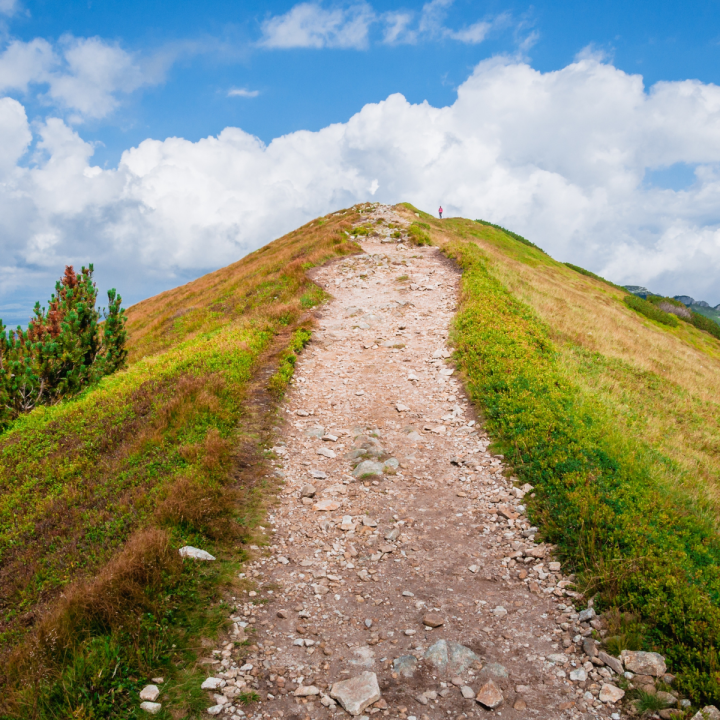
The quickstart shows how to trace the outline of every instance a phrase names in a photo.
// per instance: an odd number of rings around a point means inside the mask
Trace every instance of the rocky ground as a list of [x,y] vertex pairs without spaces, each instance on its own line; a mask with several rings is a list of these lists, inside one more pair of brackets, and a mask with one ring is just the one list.
[[255,589],[237,599],[228,642],[207,657],[209,714],[231,717],[314,719],[359,715],[422,720],[496,715],[505,718],[621,718],[618,675],[632,667],[651,683],[666,671],[660,656],[625,658],[625,664],[600,652],[590,636],[604,633],[603,622],[562,573],[550,547],[535,542],[535,530],[526,519],[523,499],[533,488],[519,485],[505,469],[502,457],[488,452],[489,440],[475,416],[452,365],[447,331],[457,303],[459,273],[435,247],[416,247],[407,242],[407,222],[388,207],[378,206],[366,216],[377,232],[358,239],[366,252],[316,270],[315,280],[334,297],[321,311],[318,331],[298,363],[295,379],[284,405],[285,424],[278,434],[276,472],[284,481],[282,495],[268,519],[269,548],[255,548],[256,559],[245,570]]

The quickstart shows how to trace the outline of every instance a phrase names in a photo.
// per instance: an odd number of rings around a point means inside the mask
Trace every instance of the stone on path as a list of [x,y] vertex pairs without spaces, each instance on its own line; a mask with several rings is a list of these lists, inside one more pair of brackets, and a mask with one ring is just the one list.
[[216,558],[204,550],[189,546],[180,547],[179,553],[181,557],[185,558],[185,557],[197,560],[208,561],[214,561]]
[[633,651],[623,651],[622,656],[623,662],[625,669],[636,674],[659,677],[666,673],[666,664],[664,658],[656,652]]
[[358,464],[358,465],[353,472],[353,476],[359,479],[371,476],[379,476],[383,474],[384,468],[383,463],[367,460],[366,460]]
[[436,613],[427,613],[422,620],[425,625],[429,627],[436,628],[444,625],[445,620],[441,616]]
[[471,699],[475,697],[475,694],[474,690],[470,687],[468,686],[464,686],[460,688],[463,698],[467,699]]
[[418,659],[413,655],[405,655],[397,658],[393,661],[393,670],[403,677],[408,678],[413,677],[418,665]]
[[159,703],[146,701],[140,704],[140,709],[152,715],[158,714],[161,710],[163,706]]
[[381,695],[376,674],[372,672],[366,671],[360,675],[350,679],[334,683],[331,689],[330,696],[339,702],[348,713],[354,716],[360,715],[363,710],[380,699]]
[[625,691],[609,683],[603,683],[599,696],[600,701],[603,702],[615,703],[622,699],[625,695]]
[[141,691],[139,695],[140,700],[153,702],[159,697],[160,693],[159,688],[155,685],[146,685]]
[[473,663],[479,660],[478,656],[468,648],[460,644],[453,641],[447,641],[443,639],[438,641],[428,648],[424,656],[426,660],[437,668],[439,672],[451,675],[457,675],[461,674]]
[[340,503],[336,501],[329,499],[324,499],[319,502],[313,506],[314,511],[329,512],[336,510],[340,507]]
[[298,697],[306,697],[318,695],[320,694],[320,690],[316,687],[311,685],[309,686],[303,686],[301,685],[295,690],[294,695]]
[[598,659],[602,661],[606,665],[612,669],[616,674],[621,675],[625,672],[624,671],[622,663],[616,658],[601,650],[598,654]]
[[480,689],[476,697],[476,701],[489,709],[493,709],[499,706],[503,701],[503,696],[499,687],[492,680],[488,680]]

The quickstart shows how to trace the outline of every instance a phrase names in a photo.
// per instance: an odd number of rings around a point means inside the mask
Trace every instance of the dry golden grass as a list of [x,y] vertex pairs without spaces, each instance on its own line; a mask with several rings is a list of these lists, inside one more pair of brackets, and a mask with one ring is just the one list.
[[[183,340],[239,320],[245,323],[253,322],[257,317],[271,313],[278,317],[296,308],[297,300],[291,296],[297,287],[307,283],[305,269],[311,265],[318,264],[331,257],[357,251],[357,245],[348,242],[346,233],[359,220],[359,214],[352,208],[315,220],[259,249],[233,264],[188,283],[145,300],[128,309],[129,359],[131,363],[143,357],[161,352]],[[278,297],[272,304],[266,300]]]
[[[691,498],[703,497],[720,512],[720,341],[684,322],[673,328],[655,323],[627,307],[622,300],[624,292],[610,285],[578,273],[559,262],[513,240],[497,229],[461,219],[439,221],[422,213],[422,220],[430,224],[432,241],[440,247],[458,237],[474,240],[491,261],[493,273],[517,298],[531,307],[548,326],[561,353],[563,366],[571,381],[602,401],[629,433],[651,445],[663,456],[676,463],[676,467],[658,458],[656,473],[666,483],[682,486]],[[399,210],[410,220],[417,219],[414,213],[400,206]]]

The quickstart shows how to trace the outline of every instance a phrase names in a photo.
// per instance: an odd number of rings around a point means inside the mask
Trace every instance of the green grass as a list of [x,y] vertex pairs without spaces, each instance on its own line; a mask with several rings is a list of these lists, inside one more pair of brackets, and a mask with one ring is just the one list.
[[[351,212],[295,231],[232,266],[140,304],[129,311],[131,363],[128,369],[104,380],[75,399],[22,416],[0,438],[0,681],[0,718],[124,718],[137,716],[137,689],[153,675],[167,675],[168,709],[191,711],[205,697],[197,689],[193,659],[199,632],[215,633],[221,616],[216,606],[223,588],[237,572],[238,549],[262,516],[266,490],[263,446],[270,443],[275,404],[292,376],[295,359],[311,336],[305,313],[325,298],[324,292],[307,279],[306,270],[332,257],[358,251],[342,232],[357,215]],[[219,558],[210,568],[180,561],[176,549],[185,543],[206,548]],[[276,369],[268,381],[263,369],[268,365]]]
[[632,294],[628,294],[624,299],[625,304],[632,309],[652,320],[671,327],[677,327],[679,323],[678,318],[673,314],[663,311],[650,302]]
[[475,221],[480,224],[500,230],[501,232],[519,242],[528,246],[535,248],[541,252],[545,252],[543,250],[533,243],[522,236],[499,225],[479,219]]
[[592,272],[585,269],[579,266],[566,262],[564,265],[578,273],[602,282],[607,284],[618,289],[623,290],[621,287]]
[[541,527],[544,538],[557,545],[558,554],[577,572],[580,584],[590,592],[599,591],[599,608],[619,607],[637,616],[644,646],[661,651],[679,677],[680,687],[697,700],[720,701],[718,642],[720,635],[720,579],[716,570],[720,562],[720,546],[709,507],[669,487],[655,472],[659,464],[672,473],[683,474],[673,461],[636,436],[628,436],[602,402],[587,389],[574,383],[550,330],[527,305],[517,300],[491,272],[489,258],[473,242],[453,241],[444,248],[463,268],[461,308],[454,322],[453,339],[471,398],[482,408],[490,432],[522,481],[536,486],[536,497],[529,505],[530,519]]

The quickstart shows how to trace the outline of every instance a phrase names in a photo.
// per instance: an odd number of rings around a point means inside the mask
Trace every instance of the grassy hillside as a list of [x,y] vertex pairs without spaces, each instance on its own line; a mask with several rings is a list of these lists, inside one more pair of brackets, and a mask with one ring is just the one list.
[[682,321],[673,327],[647,318],[624,304],[625,292],[601,279],[558,263],[540,251],[487,224],[458,219],[438,221],[425,217],[432,239],[463,266],[462,304],[453,328],[458,360],[466,375],[472,397],[487,418],[490,431],[522,480],[535,484],[538,493],[530,508],[531,516],[573,570],[587,593],[601,592],[598,605],[631,613],[632,630],[613,640],[618,649],[632,641],[666,653],[685,690],[697,700],[720,701],[718,650],[720,646],[720,538],[717,531],[720,490],[720,341]]
[[[289,377],[287,366],[273,379],[278,364],[310,336],[300,323],[307,311],[323,299],[322,291],[306,279],[306,268],[357,250],[344,232],[352,227],[358,213],[348,211],[314,221],[226,268],[129,309],[130,366],[74,400],[38,410],[18,420],[0,439],[0,666],[4,688],[0,696],[0,717],[135,717],[138,682],[154,674],[168,676],[168,707],[172,709],[173,681],[180,686],[190,647],[185,636],[215,622],[213,612],[197,613],[213,604],[214,592],[234,562],[231,551],[254,524],[261,502],[262,444],[269,434],[273,402]],[[177,548],[184,544],[199,545],[230,561],[208,568],[178,561]]]

